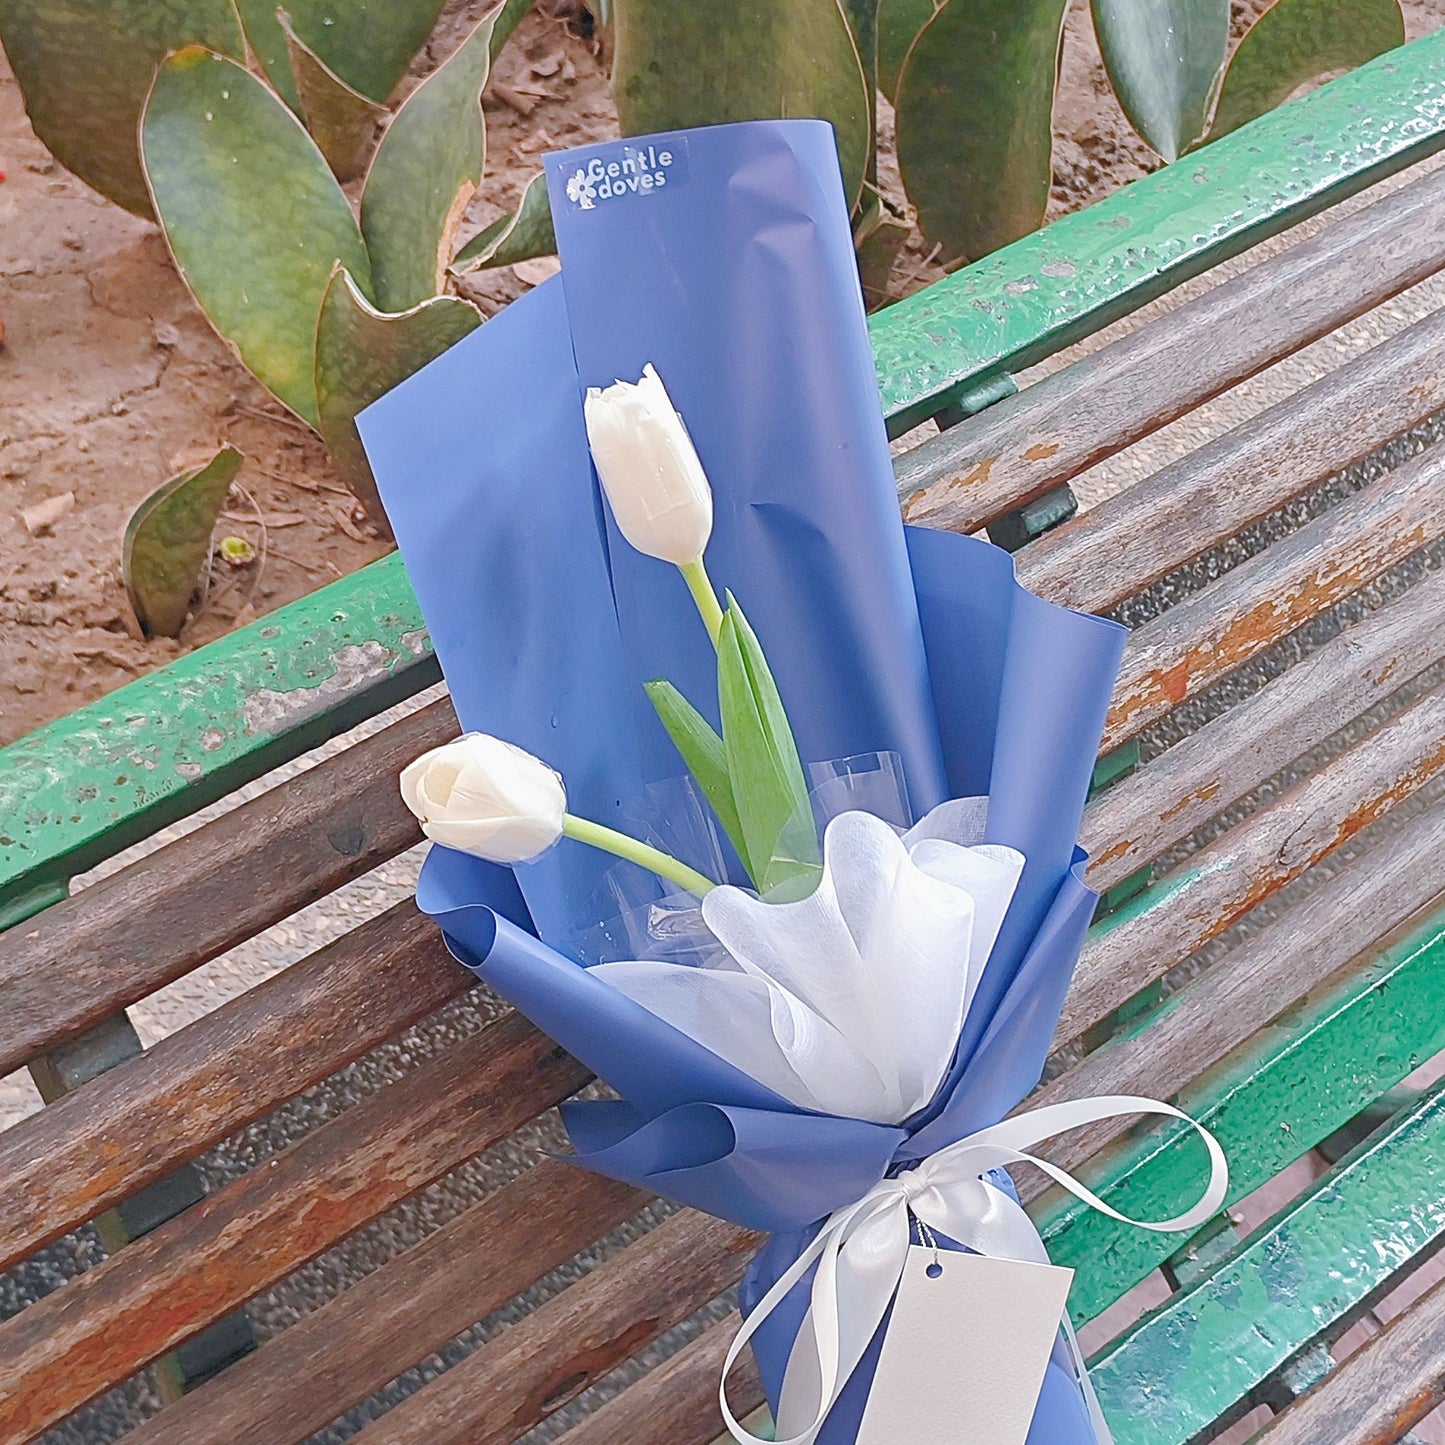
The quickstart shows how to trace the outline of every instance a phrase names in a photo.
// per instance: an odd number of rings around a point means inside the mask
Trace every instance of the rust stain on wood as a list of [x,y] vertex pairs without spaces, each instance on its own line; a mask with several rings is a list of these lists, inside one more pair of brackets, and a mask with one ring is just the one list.
[[1097,868],[1117,860],[1127,855],[1135,845],[1134,839],[1126,838],[1118,841],[1092,858],[1092,867]]
[[1173,706],[1181,704],[1188,696],[1195,663],[1202,650],[1197,647],[1191,649],[1174,665],[1161,671],[1153,679],[1146,679],[1146,683],[1152,681],[1156,692],[1161,695]]
[[996,462],[997,458],[985,458],[976,464],[967,474],[954,476],[944,485],[944,491],[965,490],[972,486],[986,484],[990,479],[992,470]]
[[517,1424],[524,1430],[559,1409],[616,1366],[629,1359],[659,1334],[665,1326],[659,1318],[647,1317],[636,1321],[614,1338],[579,1353],[568,1360],[562,1368],[565,1372],[559,1380],[543,1383],[542,1389],[523,1402],[516,1415]]
[[909,498],[903,507],[904,520],[911,523],[937,510],[943,505],[946,494],[956,491],[966,491],[971,487],[988,484],[997,457],[987,457],[978,462],[966,474],[957,474],[947,480],[933,485]]
[[1151,669],[1129,682],[1111,710],[1106,741],[1117,745],[1119,734],[1140,725],[1164,704],[1166,711],[1183,703],[1193,692],[1247,662],[1297,626],[1321,614],[1377,577],[1395,559],[1414,554],[1430,540],[1430,528],[1423,524],[1380,540],[1375,547],[1339,566],[1321,559],[1311,574],[1268,595],[1216,631],[1212,629],[1186,647],[1177,661],[1166,667]]
[[1194,806],[1206,803],[1218,795],[1221,785],[1220,781],[1216,780],[1202,785],[1186,794],[1177,802],[1160,813],[1161,821],[1169,821]]

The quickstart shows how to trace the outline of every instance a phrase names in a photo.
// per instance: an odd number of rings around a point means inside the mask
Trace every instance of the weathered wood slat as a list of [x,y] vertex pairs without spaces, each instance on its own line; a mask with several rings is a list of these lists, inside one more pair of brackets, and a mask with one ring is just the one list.
[[456,1165],[492,1144],[581,1086],[588,1077],[582,1067],[515,1015],[458,1044],[339,1116],[279,1155],[0,1325],[0,1443],[21,1445],[104,1389],[160,1355]]
[[1071,1041],[1300,874],[1445,769],[1445,690],[1443,686],[1414,703],[1379,729],[1189,859],[1175,873],[1157,883],[1136,902],[1100,924],[1085,947],[1056,1037],[1056,1046]]
[[1408,462],[1306,526],[1231,570],[1224,577],[1132,633],[1104,735],[1104,750],[1116,747],[1304,624],[1445,535],[1445,446],[1438,446]]
[[1097,611],[1114,606],[1329,476],[1347,468],[1445,406],[1445,311],[1441,311],[1324,377],[1306,389],[1037,539],[1019,557],[1019,576],[1029,587],[1066,605]]
[[647,1203],[647,1195],[559,1160],[547,1159],[470,1208],[210,1381],[168,1406],[159,1416],[127,1437],[128,1445],[231,1445],[247,1439],[285,1445],[301,1442],[367,1396],[627,1219]]
[[[1339,873],[1234,949],[1121,1036],[1100,1047],[1032,1096],[1024,1108],[1113,1093],[1172,1098],[1304,996],[1396,929],[1398,923],[1445,892],[1445,810],[1435,809],[1409,820],[1393,836],[1345,865]],[[1067,1168],[1075,1169],[1109,1143],[1129,1132],[1135,1121],[1125,1119],[1079,1129],[1046,1146],[1044,1154]],[[1048,1181],[1031,1171],[1019,1181],[1025,1200],[1044,1194]]]
[[[1347,217],[1092,354],[906,453],[894,465],[907,520],[967,532],[1038,497],[1445,266],[1445,173],[1436,172]],[[1367,246],[1369,266],[1359,260]]]
[[1445,1281],[1440,1281],[1326,1377],[1324,1381],[1283,1412],[1255,1438],[1255,1445],[1356,1445],[1392,1445],[1445,1399]]
[[1194,832],[1196,828],[1407,683],[1445,655],[1445,575],[1432,575],[1393,603],[1365,617],[1260,690],[1104,792],[1087,810],[1081,841],[1091,854],[1090,882],[1105,891]]
[[[391,1410],[356,1437],[359,1445],[507,1445],[737,1281],[762,1236],[691,1211],[670,1219]],[[654,1429],[647,1438],[666,1439]]]
[[232,1132],[345,1065],[473,985],[476,979],[449,959],[436,927],[407,900],[166,1038],[145,1053],[0,1133],[0,1268],[8,1265],[145,1186]]
[[[717,1384],[729,1345],[741,1325],[735,1312],[710,1328],[655,1369],[565,1432],[559,1439],[559,1445],[675,1445],[709,1445],[722,1427],[717,1401]],[[763,1403],[763,1392],[750,1352],[746,1352],[729,1377],[728,1398],[739,1420]]]
[[[199,829],[0,936],[0,1075],[145,996],[420,840],[420,833],[397,793],[395,779],[401,767],[422,751],[454,735],[457,727],[449,700],[443,699]],[[56,962],[64,959],[66,987],[56,988]],[[264,869],[265,887],[255,886]]]

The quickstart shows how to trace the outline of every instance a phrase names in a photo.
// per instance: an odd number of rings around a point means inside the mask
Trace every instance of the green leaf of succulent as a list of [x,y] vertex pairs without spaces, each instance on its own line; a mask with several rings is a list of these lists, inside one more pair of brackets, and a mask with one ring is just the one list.
[[451,269],[458,274],[485,268],[503,266],[556,252],[556,241],[544,175],[538,174],[528,184],[516,211],[497,219],[465,244],[453,260]]
[[[287,12],[295,32],[331,71],[352,88],[376,102],[386,101],[432,32],[445,0],[285,0],[278,6]],[[237,0],[247,35],[271,83],[294,108],[300,102],[293,78],[284,30],[277,19],[278,0]]]
[[1067,0],[946,0],[919,34],[907,56],[897,88],[897,145],[904,185],[925,236],[941,246],[945,260],[976,259],[1038,228],[1044,219],[1052,176],[1052,109]]
[[[868,103],[869,148],[864,181],[876,181],[876,153],[878,46],[878,22],[879,0],[840,0],[850,28],[863,72],[866,98]],[[854,211],[866,201],[866,186],[854,200]]]
[[872,74],[876,60],[877,30],[880,0],[842,0],[842,6],[851,29],[866,74]]
[[320,152],[296,118],[264,84],[239,64],[194,46],[171,57],[160,67],[142,122],[142,156],[153,203],[179,270],[212,324],[265,386],[310,425],[318,425],[313,376],[317,317],[334,265],[344,264],[364,290],[370,285],[370,263],[350,206]]
[[209,555],[212,534],[243,456],[229,445],[204,465],[179,473],[150,495],[135,511],[125,529],[122,563],[123,580],[137,618],[147,635],[177,637],[185,623],[191,598]]
[[645,684],[645,689],[664,727],[751,876],[753,871],[748,859],[747,842],[742,830],[729,776],[724,742],[707,721],[673,684],[665,680],[656,680]]
[[138,122],[157,66],[171,50],[195,43],[244,59],[245,45],[232,0],[105,0],[5,0],[0,6],[0,37],[37,136],[58,161],[99,192],[139,215],[152,213],[136,142]]
[[825,118],[835,126],[846,193],[851,208],[861,191],[872,143],[869,96],[857,45],[840,0],[763,0],[742,6],[735,0],[614,0],[614,57],[612,86],[624,135],[635,135],[705,124],[785,116]]
[[878,88],[891,100],[896,98],[897,82],[909,49],[920,32],[939,8],[940,0],[879,0],[877,11],[877,44]]
[[1240,43],[1227,68],[1209,138],[1224,135],[1282,103],[1301,86],[1335,71],[1352,69],[1405,42],[1404,19],[1397,0],[1280,0],[1261,16]]
[[446,61],[412,92],[385,132],[367,174],[361,205],[361,225],[371,259],[375,301],[385,311],[404,311],[441,292],[458,225],[481,180],[485,151],[485,128],[479,99],[490,69],[492,21],[489,17],[476,27]]
[[493,26],[491,42],[491,53],[493,60],[524,17],[533,6],[536,0],[502,0],[500,6],[493,11]]
[[786,711],[760,645],[733,597],[729,594],[718,645],[719,702],[727,769],[753,883],[761,894],[803,896],[815,884],[819,870],[819,850],[806,781]]
[[865,195],[864,207],[854,226],[854,239],[865,303],[869,310],[876,309],[888,299],[889,278],[900,250],[911,231],[910,218],[881,194]]
[[285,14],[280,17],[300,107],[306,126],[339,181],[347,182],[361,173],[379,122],[387,115],[386,109],[348,86],[293,31]]
[[354,419],[361,410],[468,334],[482,319],[475,307],[457,297],[434,297],[399,315],[377,312],[345,269],[337,266],[324,297],[316,334],[315,387],[320,429],[342,477],[377,525],[389,534],[389,527]]
[[1135,130],[1167,161],[1173,161],[1201,138],[1224,71],[1229,39],[1229,0],[1092,0],[1093,21],[1106,67],[1119,101]]

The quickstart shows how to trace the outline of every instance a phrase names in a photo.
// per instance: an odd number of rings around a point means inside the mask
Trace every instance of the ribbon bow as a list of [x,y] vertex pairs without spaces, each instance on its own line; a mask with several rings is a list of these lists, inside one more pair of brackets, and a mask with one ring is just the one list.
[[[811,1445],[883,1319],[902,1279],[911,1240],[911,1217],[973,1251],[996,1258],[1047,1265],[1048,1255],[1035,1226],[1015,1199],[979,1176],[1007,1164],[1031,1163],[1080,1200],[1117,1221],[1155,1232],[1189,1231],[1206,1223],[1222,1206],[1229,1182],[1223,1149],[1209,1131],[1173,1106],[1134,1096],[1107,1096],[1052,1105],[1021,1113],[949,1145],[899,1176],[882,1180],[859,1201],[831,1214],[814,1240],[766,1294],[741,1327],[728,1352],[719,1389],[722,1415],[734,1440],[749,1445],[758,1440],[734,1416],[725,1398],[726,1377],[757,1329],[816,1262],[811,1301],[788,1361],[778,1413],[777,1445]],[[1154,1222],[1134,1220],[1114,1209],[1063,1169],[1026,1151],[1049,1138],[1092,1123],[1139,1113],[1182,1119],[1198,1132],[1208,1151],[1212,1174],[1198,1204],[1172,1219]],[[1100,1445],[1112,1440],[1088,1378],[1068,1316],[1062,1327]]]

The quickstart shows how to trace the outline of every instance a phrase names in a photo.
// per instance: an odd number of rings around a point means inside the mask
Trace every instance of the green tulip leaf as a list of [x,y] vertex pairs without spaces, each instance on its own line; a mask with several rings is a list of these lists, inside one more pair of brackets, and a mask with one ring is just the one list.
[[673,684],[665,680],[655,680],[643,686],[670,738],[751,876],[752,869],[748,859],[746,838],[741,828],[728,771],[725,744],[707,721]]
[[308,129],[338,180],[346,182],[361,174],[378,123],[387,116],[386,109],[348,86],[293,31],[285,14],[281,18],[301,112]]
[[177,474],[147,498],[129,519],[123,539],[122,576],[136,617],[147,636],[178,636],[187,618],[191,598],[209,556],[212,533],[243,458],[238,450],[226,446],[205,465]]
[[171,57],[160,67],[142,122],[142,156],[153,203],[178,268],[212,324],[265,386],[309,424],[318,424],[313,378],[317,319],[334,264],[346,265],[364,289],[370,286],[370,263],[351,208],[318,148],[295,117],[264,83],[238,64],[194,46]]
[[1052,176],[1052,109],[1067,0],[946,0],[919,34],[908,53],[897,87],[897,146],[903,182],[926,238],[941,246],[944,260],[976,259],[1038,228],[1044,220]]
[[325,294],[317,329],[315,384],[320,429],[342,477],[377,525],[389,531],[375,482],[354,421],[361,410],[468,334],[482,321],[478,310],[457,297],[433,297],[411,310],[396,315],[376,311],[344,268],[337,267]]
[[1352,69],[1405,42],[1404,20],[1397,0],[1279,0],[1259,18],[1241,41],[1227,69],[1209,138],[1224,135],[1288,100],[1299,87],[1335,71]]
[[529,182],[517,210],[496,220],[463,246],[452,263],[452,269],[459,274],[484,268],[506,266],[516,262],[556,253],[556,241],[544,175],[539,174]]
[[139,215],[152,213],[136,142],[138,122],[157,66],[170,51],[195,43],[244,59],[245,45],[231,0],[65,0],[4,0],[0,5],[0,37],[36,134],[57,160],[96,190]]
[[940,0],[879,0],[877,11],[877,67],[878,87],[891,100],[896,99],[897,82],[908,52],[920,32],[939,8]]
[[719,704],[726,765],[753,882],[758,891],[778,898],[804,896],[816,882],[819,872],[819,849],[806,780],[788,718],[760,644],[733,597],[729,594],[718,643]]
[[371,260],[375,300],[384,311],[402,312],[441,292],[458,225],[482,178],[486,132],[479,100],[491,65],[492,18],[481,22],[442,65],[412,92],[385,132],[368,171],[361,206],[361,225]]
[[1224,71],[1229,39],[1229,0],[1091,0],[1094,24],[1108,74],[1124,111],[1139,134],[1166,162],[1175,160],[1202,137]]
[[[293,29],[323,64],[349,87],[376,102],[386,101],[431,33],[443,6],[443,0],[282,0]],[[278,18],[278,0],[237,0],[248,38],[271,83],[294,108],[301,102],[292,73],[285,32]]]
[[849,207],[860,195],[871,149],[870,97],[857,45],[841,0],[764,0],[741,6],[734,0],[614,0],[613,90],[624,135],[639,135],[706,124],[781,117],[822,117],[835,127]]

